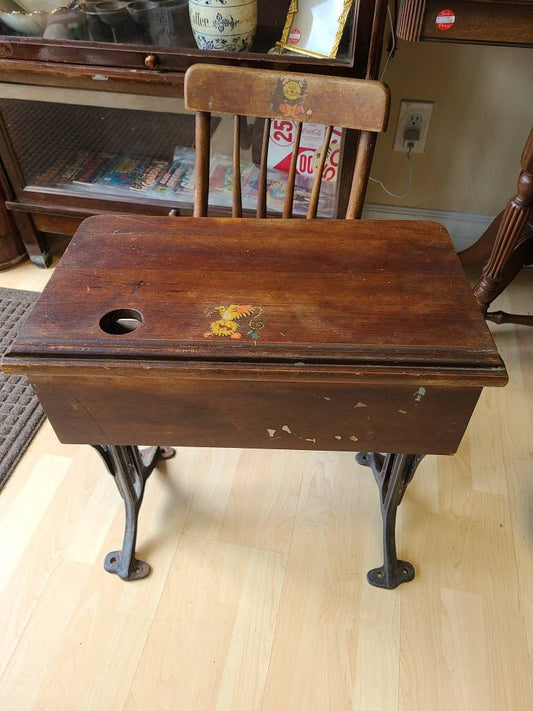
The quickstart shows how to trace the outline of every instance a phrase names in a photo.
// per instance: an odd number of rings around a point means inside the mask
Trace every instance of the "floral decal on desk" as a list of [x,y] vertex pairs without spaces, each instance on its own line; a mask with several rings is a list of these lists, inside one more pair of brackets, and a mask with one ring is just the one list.
[[[204,333],[204,338],[217,337],[229,337],[237,340],[242,338],[243,332],[241,329],[246,322],[246,335],[250,336],[255,345],[259,337],[259,332],[264,326],[260,318],[263,311],[261,307],[257,307],[250,305],[238,305],[232,304],[227,307],[223,305],[217,306],[210,310],[209,315],[217,311],[220,317],[210,323],[210,330]],[[247,317],[252,317],[248,320],[244,321]]]

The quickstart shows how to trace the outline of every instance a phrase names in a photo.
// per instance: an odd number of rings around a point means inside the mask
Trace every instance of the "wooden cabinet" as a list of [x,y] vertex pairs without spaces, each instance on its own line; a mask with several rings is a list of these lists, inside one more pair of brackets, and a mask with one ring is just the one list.
[[427,40],[431,41],[458,42],[529,47],[533,46],[533,0],[456,0],[450,8],[440,0],[401,0],[397,24],[397,36],[401,39],[412,41]]
[[[120,173],[128,168],[142,172],[142,160],[151,161],[155,169],[188,160],[193,146],[192,117],[182,111],[183,74],[190,65],[200,62],[235,64],[243,62],[250,66],[348,76],[376,78],[381,51],[386,9],[386,1],[356,0],[351,6],[336,58],[318,58],[291,53],[279,54],[268,53],[282,36],[289,0],[259,0],[257,33],[251,52],[200,51],[186,38],[167,35],[159,40],[160,46],[142,44],[144,38],[119,36],[94,39],[87,27],[76,27],[68,38],[33,37],[21,36],[2,24],[5,35],[0,38],[0,155],[3,172],[0,185],[10,224],[15,224],[32,261],[41,267],[50,263],[46,243],[46,232],[72,234],[82,219],[90,215],[116,212],[163,215],[176,208],[179,214],[191,214],[186,195],[161,190],[156,194],[120,185]],[[344,190],[342,160],[329,217],[342,214]],[[91,168],[108,159],[109,183],[90,185]],[[213,142],[223,156],[225,127],[222,119]],[[346,162],[356,136],[344,137],[343,154]],[[250,156],[253,164],[254,125],[248,127]],[[223,199],[219,212],[224,215]]]

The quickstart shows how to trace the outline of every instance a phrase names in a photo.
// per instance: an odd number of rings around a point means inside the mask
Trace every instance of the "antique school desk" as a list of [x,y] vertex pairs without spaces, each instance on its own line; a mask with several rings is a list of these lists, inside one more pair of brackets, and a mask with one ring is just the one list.
[[6,371],[28,375],[61,442],[95,445],[115,479],[126,506],[126,528],[123,549],[107,555],[105,568],[128,580],[147,576],[150,565],[135,558],[137,520],[146,479],[159,459],[173,455],[173,449],[157,447],[142,454],[135,444],[354,451],[360,464],[370,465],[379,486],[383,523],[384,563],[367,574],[371,584],[390,589],[414,577],[413,567],[395,556],[395,512],[423,454],[454,454],[483,387],[505,385],[507,374],[444,229],[437,224],[420,222],[368,222],[353,220],[273,220],[206,218],[146,218],[119,216],[89,218],[79,229],[3,364]]

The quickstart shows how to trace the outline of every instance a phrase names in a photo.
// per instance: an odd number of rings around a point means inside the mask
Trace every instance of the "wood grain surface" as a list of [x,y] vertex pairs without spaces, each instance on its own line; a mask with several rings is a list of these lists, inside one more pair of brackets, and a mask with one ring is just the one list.
[[[306,120],[317,124],[330,125],[332,115],[339,126],[366,131],[384,131],[387,125],[390,91],[386,85],[378,81],[351,79],[335,76],[322,76],[249,68],[198,64],[190,67],[185,76],[185,107],[193,111],[212,111],[220,113],[271,118],[284,116],[274,98],[280,93],[280,82],[293,82],[300,85],[298,95],[303,97],[302,112]],[[247,91],[238,91],[244,85]],[[300,118],[296,113],[294,118]],[[281,94],[280,101],[284,98]]]
[[[401,222],[270,220],[207,218],[151,218],[116,216],[91,218],[83,223],[11,352],[10,363],[20,356],[135,359],[151,358],[175,362],[185,359],[210,362],[228,358],[249,363],[335,363],[349,365],[417,365],[442,371],[448,364],[484,372],[477,385],[504,380],[501,361],[444,229],[435,223]],[[211,322],[219,317],[216,308],[233,304],[260,307],[263,326],[256,341],[244,335],[241,339],[205,337]],[[140,311],[144,321],[137,330],[119,336],[103,333],[99,321],[106,313],[123,307]]]

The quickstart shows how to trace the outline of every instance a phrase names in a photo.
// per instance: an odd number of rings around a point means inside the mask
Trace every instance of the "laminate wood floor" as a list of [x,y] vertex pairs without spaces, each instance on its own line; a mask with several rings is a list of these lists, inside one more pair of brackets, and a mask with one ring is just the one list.
[[[378,493],[371,474],[348,454],[180,449],[176,458],[160,466],[149,481],[141,516],[138,552],[154,565],[151,577],[129,585],[103,571],[103,557],[122,540],[123,516],[120,497],[95,452],[90,447],[61,445],[46,422],[0,495],[0,708],[4,711],[159,711],[376,711],[531,711],[533,707],[533,328],[502,326],[492,329],[511,376],[509,386],[485,391],[456,457],[428,457],[422,463],[402,505],[398,526],[399,553],[415,564],[416,579],[392,592],[368,586],[365,571],[381,561]],[[533,271],[525,270],[498,302],[499,307],[527,313],[532,304]],[[28,264],[0,275],[0,286],[40,290],[52,273]]]

